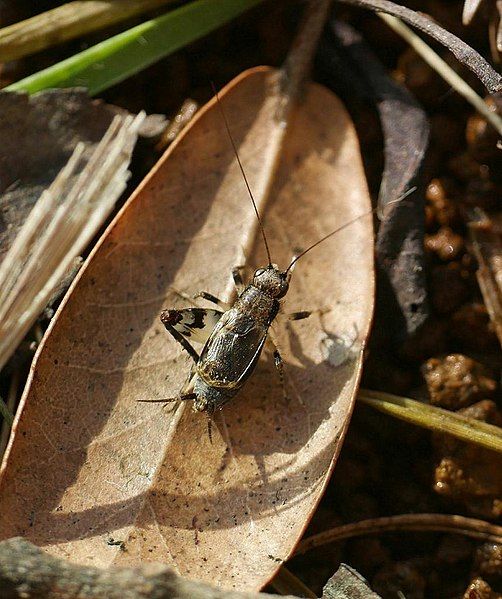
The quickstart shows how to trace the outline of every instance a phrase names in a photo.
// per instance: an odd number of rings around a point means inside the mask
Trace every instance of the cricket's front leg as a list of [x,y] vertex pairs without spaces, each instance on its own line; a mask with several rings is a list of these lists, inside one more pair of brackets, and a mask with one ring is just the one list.
[[206,300],[211,302],[220,307],[225,311],[230,308],[230,305],[211,293],[204,291],[199,292],[193,295],[180,291],[172,287],[173,292],[178,296],[186,300],[192,300],[200,298],[206,299]]
[[283,398],[287,401],[289,400],[287,393],[285,381],[284,370],[284,362],[274,339],[271,331],[269,330],[267,341],[272,345],[273,349],[274,364],[277,370],[279,377],[282,389],[283,394]]
[[239,295],[244,289],[245,285],[243,278],[242,273],[245,267],[241,265],[242,266],[236,266],[232,271],[232,275],[236,289]]
[[288,320],[293,321],[302,320],[307,318],[314,312],[310,311],[298,311],[291,313],[287,314],[287,316]]

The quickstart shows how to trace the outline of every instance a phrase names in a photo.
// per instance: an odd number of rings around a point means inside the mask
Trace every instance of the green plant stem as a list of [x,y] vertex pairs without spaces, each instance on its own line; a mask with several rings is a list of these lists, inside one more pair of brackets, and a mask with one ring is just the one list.
[[10,85],[6,89],[10,91],[22,91],[32,94],[45,89],[63,87],[86,87],[91,95],[95,95],[135,74],[155,62],[207,34],[263,0],[196,0],[164,15],[145,22],[41,71]]
[[418,426],[443,434],[448,434],[464,441],[477,444],[488,449],[502,453],[502,429],[496,426],[464,416],[460,414],[425,404],[409,398],[393,395],[388,393],[361,389],[358,396],[360,401],[377,409],[382,412]]
[[4,420],[8,427],[11,427],[13,423],[14,419],[13,413],[9,409],[7,405],[7,404],[1,396],[0,398],[0,414]]

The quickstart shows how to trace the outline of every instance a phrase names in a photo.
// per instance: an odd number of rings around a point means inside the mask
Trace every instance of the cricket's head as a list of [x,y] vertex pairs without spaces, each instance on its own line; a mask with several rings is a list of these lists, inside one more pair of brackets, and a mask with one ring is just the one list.
[[268,295],[276,299],[282,298],[287,292],[289,288],[289,279],[287,273],[279,269],[277,265],[271,264],[264,268],[260,268],[254,272],[253,285]]

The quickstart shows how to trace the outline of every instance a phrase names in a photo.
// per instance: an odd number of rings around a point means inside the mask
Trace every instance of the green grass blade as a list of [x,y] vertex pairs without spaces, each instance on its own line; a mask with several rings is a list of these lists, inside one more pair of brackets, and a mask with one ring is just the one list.
[[160,59],[202,37],[263,0],[197,0],[159,17],[145,22],[41,71],[10,85],[6,89],[10,91],[23,91],[32,94],[48,88],[71,87],[86,87],[91,95],[95,95],[135,74]]
[[460,414],[429,405],[409,398],[398,396],[383,392],[360,389],[358,399],[382,412],[408,422],[428,429],[438,433],[448,434],[467,442],[477,444],[488,449],[502,453],[502,428],[464,416]]

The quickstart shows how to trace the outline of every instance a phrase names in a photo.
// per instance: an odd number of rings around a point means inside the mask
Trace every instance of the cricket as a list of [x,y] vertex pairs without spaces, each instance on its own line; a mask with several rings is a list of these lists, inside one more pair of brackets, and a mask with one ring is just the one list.
[[[361,218],[372,214],[373,210],[360,215],[332,231],[292,258],[286,269],[282,270],[272,260],[265,229],[241,161],[218,93],[213,85],[215,97],[260,228],[269,264],[256,270],[250,283],[245,284],[242,275],[243,266],[234,268],[232,274],[237,292],[236,300],[232,304],[228,304],[205,290],[192,297],[202,298],[216,305],[219,309],[209,309],[197,307],[164,310],[159,316],[166,329],[191,357],[193,364],[187,382],[176,397],[166,399],[144,400],[138,401],[158,403],[193,401],[193,411],[206,413],[208,420],[208,432],[211,440],[211,424],[213,414],[234,398],[255,370],[267,338],[273,343],[269,336],[269,330],[281,307],[281,301],[288,292],[292,273],[297,261],[321,243]],[[286,397],[283,359],[274,343],[274,362]],[[310,310],[288,314],[289,320],[301,320],[311,315]],[[190,341],[204,344],[199,354]]]

